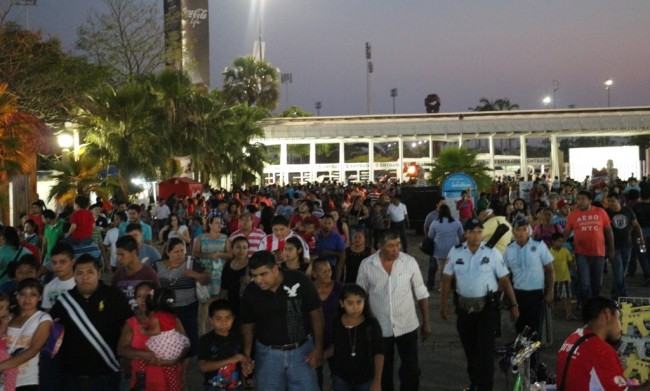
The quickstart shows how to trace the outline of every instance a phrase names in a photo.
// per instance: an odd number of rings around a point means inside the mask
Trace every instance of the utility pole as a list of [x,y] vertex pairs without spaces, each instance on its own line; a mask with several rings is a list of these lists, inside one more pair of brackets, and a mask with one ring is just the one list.
[[372,110],[371,109],[371,91],[370,76],[373,71],[373,64],[371,60],[372,59],[371,52],[371,46],[369,42],[365,42],[365,52],[367,63],[367,114],[370,115]]
[[390,94],[391,98],[392,96],[393,104],[393,114],[396,114],[396,106],[395,101],[396,103],[396,97],[398,96],[398,92],[397,88],[392,88]]

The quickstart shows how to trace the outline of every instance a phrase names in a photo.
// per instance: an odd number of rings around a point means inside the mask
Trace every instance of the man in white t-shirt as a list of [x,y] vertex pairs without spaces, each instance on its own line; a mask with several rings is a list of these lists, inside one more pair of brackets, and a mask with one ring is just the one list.
[[396,195],[391,197],[391,201],[387,209],[387,213],[390,218],[390,231],[399,234],[403,253],[407,253],[407,244],[406,229],[409,228],[409,220],[406,205],[400,202],[400,196]]
[[42,308],[47,311],[51,309],[59,295],[60,295],[73,288],[75,285],[73,270],[74,260],[74,250],[69,244],[61,242],[53,247],[51,251],[51,261],[54,273],[56,277],[45,286],[43,291]]
[[160,198],[158,203],[155,209],[155,216],[156,222],[155,226],[156,230],[155,235],[157,236],[158,232],[168,223],[168,219],[171,212],[169,208],[164,199]]

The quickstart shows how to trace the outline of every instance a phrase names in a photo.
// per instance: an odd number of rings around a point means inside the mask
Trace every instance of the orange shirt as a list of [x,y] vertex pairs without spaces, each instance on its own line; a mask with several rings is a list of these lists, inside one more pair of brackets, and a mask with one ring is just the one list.
[[573,246],[576,254],[588,256],[605,256],[605,245],[604,228],[610,226],[610,220],[608,214],[604,209],[592,206],[587,210],[576,209],[570,213],[567,219],[566,230],[573,230],[574,238]]

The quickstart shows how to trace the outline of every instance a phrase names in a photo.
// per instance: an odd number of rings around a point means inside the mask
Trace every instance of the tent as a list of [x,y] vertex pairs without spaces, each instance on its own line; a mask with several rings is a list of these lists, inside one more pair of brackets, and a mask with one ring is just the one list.
[[203,189],[203,184],[186,177],[174,177],[158,183],[158,197],[165,199],[174,193],[178,196],[185,196],[192,197],[198,193],[201,193]]

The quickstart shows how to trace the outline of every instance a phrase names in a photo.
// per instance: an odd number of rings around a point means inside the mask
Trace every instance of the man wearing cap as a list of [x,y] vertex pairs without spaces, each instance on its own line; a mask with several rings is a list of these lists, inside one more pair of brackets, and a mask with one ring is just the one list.
[[555,225],[559,224],[563,231],[566,229],[567,222],[567,218],[571,210],[568,200],[561,200],[557,202],[557,210],[554,217],[552,218],[551,223]]
[[457,321],[456,326],[465,352],[470,383],[468,390],[472,391],[483,390],[493,390],[495,358],[491,352],[495,352],[495,335],[499,313],[496,291],[501,287],[512,303],[511,312],[512,318],[516,321],[519,316],[518,306],[514,292],[508,276],[508,270],[499,251],[482,243],[483,225],[479,219],[474,218],[468,220],[464,225],[466,242],[455,247],[450,252],[443,272],[440,315],[444,320],[448,319],[449,313],[447,299],[451,290],[451,281],[455,276],[457,297],[456,304]]
[[579,191],[576,201],[577,208],[569,214],[566,229],[563,233],[567,241],[573,231],[574,237],[573,243],[580,282],[580,298],[584,300],[599,295],[602,285],[602,281],[606,251],[609,259],[614,259],[614,239],[609,216],[605,210],[591,205],[593,197],[592,193],[588,191]]
[[[552,265],[553,257],[544,242],[530,238],[530,231],[527,219],[522,218],[513,221],[513,229],[515,240],[506,249],[504,256],[504,261],[512,273],[515,294],[519,308],[520,316],[515,325],[517,333],[521,333],[528,326],[532,332],[537,333],[538,338],[545,306],[553,303],[554,274]],[[531,368],[536,369],[539,359],[539,353],[537,352],[531,357]]]

